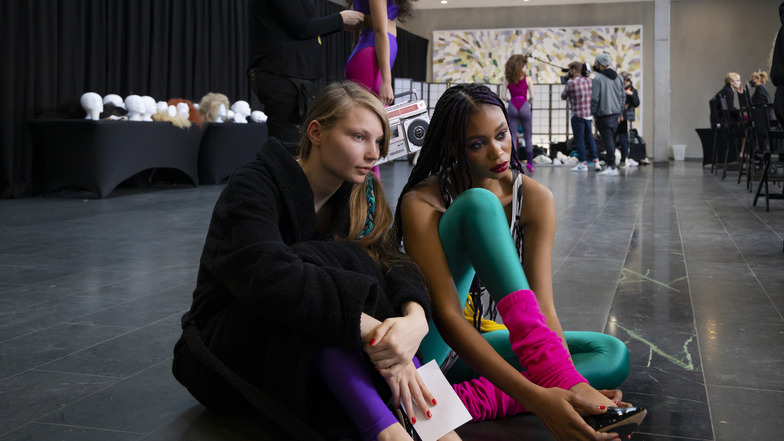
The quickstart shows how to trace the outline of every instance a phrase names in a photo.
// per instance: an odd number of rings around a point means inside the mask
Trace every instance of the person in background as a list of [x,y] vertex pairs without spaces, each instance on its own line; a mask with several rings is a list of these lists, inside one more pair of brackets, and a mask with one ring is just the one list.
[[[345,79],[360,83],[376,94],[385,106],[393,105],[394,95],[391,70],[397,56],[397,28],[396,21],[403,22],[412,15],[412,0],[348,0],[348,6],[365,15],[364,23],[354,31],[354,47],[345,67]],[[373,171],[380,178],[378,166],[374,166]]]
[[519,152],[518,125],[522,126],[525,143],[525,149],[526,167],[529,173],[533,175],[533,156],[531,103],[534,97],[532,77],[526,75],[527,62],[528,58],[526,55],[515,54],[508,59],[505,66],[505,73],[502,90],[502,100],[509,103],[507,110],[509,121],[509,127],[512,134],[513,148]]
[[248,76],[251,88],[264,107],[263,111],[268,116],[267,123],[269,136],[288,142],[299,142],[302,132],[301,124],[317,91],[316,81],[322,76],[322,58],[321,37],[337,32],[345,28],[352,29],[364,19],[364,13],[347,10],[324,17],[318,17],[314,0],[250,0],[248,6],[249,63]]
[[751,104],[756,107],[759,106],[766,106],[772,104],[773,101],[765,85],[768,80],[768,74],[764,71],[759,71],[752,73],[749,84],[756,89],[755,90],[751,98]]
[[774,102],[774,108],[776,117],[780,124],[784,124],[784,1],[779,5],[779,14],[782,25],[778,32],[774,45],[771,63],[770,75],[772,84],[776,87]]
[[622,114],[620,118],[618,128],[615,134],[618,136],[621,153],[621,160],[617,167],[621,168],[626,167],[628,162],[628,166],[635,167],[639,165],[636,161],[628,157],[629,150],[628,133],[631,128],[629,122],[635,121],[635,109],[639,106],[640,102],[637,90],[632,86],[631,77],[629,73],[622,73],[624,84],[625,101]]
[[586,171],[588,168],[586,160],[586,142],[590,149],[593,165],[595,171],[601,171],[595,139],[593,138],[591,106],[592,82],[586,65],[578,61],[573,61],[568,66],[568,80],[561,94],[561,100],[568,100],[571,113],[571,124],[574,135],[574,139],[578,155],[578,163],[571,171]]
[[617,73],[610,67],[611,59],[608,54],[603,53],[596,56],[594,69],[597,73],[592,82],[591,113],[596,119],[596,125],[602,139],[603,145],[606,151],[606,169],[599,174],[606,176],[618,176],[615,161],[615,133],[618,127],[626,97],[624,90],[623,81]]

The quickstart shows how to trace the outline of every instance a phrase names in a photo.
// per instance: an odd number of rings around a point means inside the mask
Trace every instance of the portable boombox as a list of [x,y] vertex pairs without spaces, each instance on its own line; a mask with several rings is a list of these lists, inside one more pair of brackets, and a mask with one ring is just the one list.
[[415,91],[395,95],[396,98],[409,95],[413,95],[414,100],[391,106],[386,109],[388,116],[390,128],[390,137],[389,148],[387,156],[378,160],[377,165],[416,153],[421,149],[430,120],[425,101],[417,99]]

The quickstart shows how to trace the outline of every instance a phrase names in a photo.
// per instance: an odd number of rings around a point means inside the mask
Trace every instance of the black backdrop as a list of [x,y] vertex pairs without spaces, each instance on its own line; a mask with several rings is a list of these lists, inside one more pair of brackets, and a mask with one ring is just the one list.
[[[78,108],[79,97],[85,92],[150,95],[156,99],[185,98],[197,102],[207,92],[225,93],[231,101],[245,99],[257,110],[259,104],[249,91],[245,73],[247,66],[247,0],[1,0],[0,13],[4,23],[0,30],[0,170],[0,198],[22,197],[40,193],[40,161],[33,150],[30,131],[25,122],[57,109],[62,114],[66,108]],[[428,40],[399,29],[399,50],[392,76],[425,81]],[[326,81],[343,80],[343,67],[351,50],[351,35],[343,32],[324,38],[325,61],[323,77]],[[342,7],[325,0],[316,0],[321,15],[338,12]]]

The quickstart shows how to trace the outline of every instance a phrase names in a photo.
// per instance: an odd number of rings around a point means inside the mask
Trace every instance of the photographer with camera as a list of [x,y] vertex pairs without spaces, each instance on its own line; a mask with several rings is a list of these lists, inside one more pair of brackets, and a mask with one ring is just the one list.
[[615,161],[615,146],[614,137],[620,121],[625,101],[625,96],[623,80],[611,67],[611,59],[608,54],[603,53],[596,56],[596,61],[593,68],[597,73],[592,82],[591,112],[596,118],[596,125],[601,137],[606,153],[606,169],[599,174],[609,176],[618,176]]
[[601,171],[601,165],[599,164],[596,144],[592,132],[591,98],[592,94],[592,83],[587,65],[578,61],[569,63],[566,76],[561,77],[562,82],[566,86],[561,94],[561,100],[568,100],[571,111],[571,123],[579,162],[571,171],[587,171],[587,166],[585,145],[587,141],[591,150],[592,158],[595,170]]

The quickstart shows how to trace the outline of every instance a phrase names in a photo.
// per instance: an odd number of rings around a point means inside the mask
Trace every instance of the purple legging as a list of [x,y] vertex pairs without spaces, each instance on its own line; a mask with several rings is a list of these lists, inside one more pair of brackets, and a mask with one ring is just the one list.
[[[352,420],[363,441],[377,440],[378,434],[385,429],[398,421],[381,398],[373,385],[371,378],[371,372],[365,359],[360,351],[331,347],[322,350],[317,361],[319,372],[328,387],[336,397]],[[415,357],[413,361],[416,367],[421,367],[419,362]]]
[[525,142],[526,158],[529,164],[533,164],[532,124],[532,118],[530,102],[526,101],[519,109],[510,102],[507,109],[508,111],[509,124],[514,144],[514,148],[518,151],[518,158],[522,159],[519,153],[518,136],[518,124],[522,125],[524,138]]

